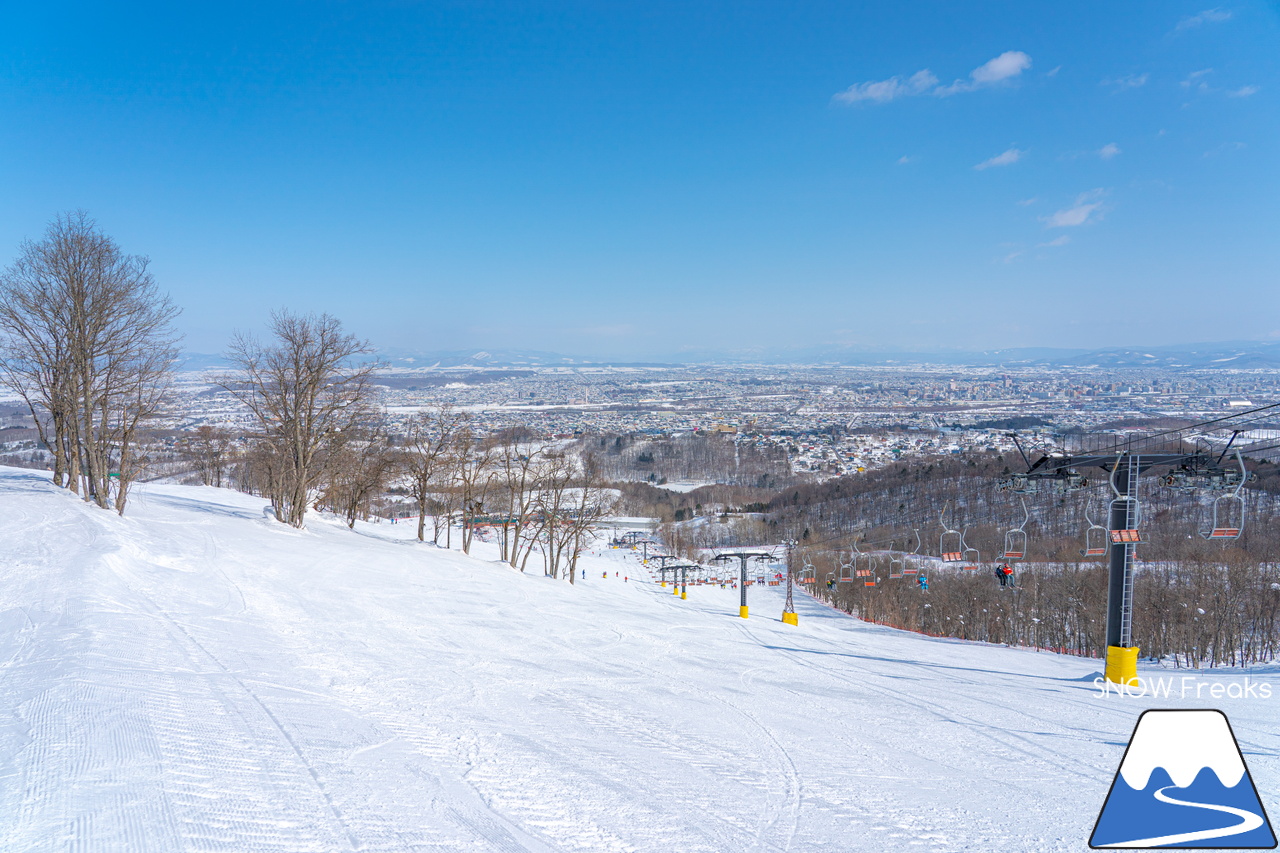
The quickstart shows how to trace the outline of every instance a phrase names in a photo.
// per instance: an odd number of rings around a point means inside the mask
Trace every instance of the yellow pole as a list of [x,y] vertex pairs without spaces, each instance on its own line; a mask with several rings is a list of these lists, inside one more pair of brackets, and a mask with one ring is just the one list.
[[739,613],[740,617],[745,619],[748,618],[748,608],[745,604],[739,607]]
[[1105,669],[1105,679],[1116,684],[1136,685],[1138,681],[1137,676],[1137,660],[1139,652],[1139,647],[1108,646],[1107,651]]
[[798,626],[798,617],[796,613],[792,612],[784,612],[782,615],[782,622],[786,624],[794,625]]

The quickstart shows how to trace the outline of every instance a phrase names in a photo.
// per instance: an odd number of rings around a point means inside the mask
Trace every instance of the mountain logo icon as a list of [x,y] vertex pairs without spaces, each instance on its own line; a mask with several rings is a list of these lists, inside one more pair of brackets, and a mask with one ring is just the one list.
[[1218,710],[1148,710],[1140,716],[1089,841],[1090,848],[1274,849],[1278,842],[1226,716]]

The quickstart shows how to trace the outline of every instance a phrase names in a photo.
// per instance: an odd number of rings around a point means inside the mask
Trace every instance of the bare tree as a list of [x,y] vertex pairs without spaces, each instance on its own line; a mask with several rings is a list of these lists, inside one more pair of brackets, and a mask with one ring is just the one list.
[[[466,413],[454,411],[447,404],[433,409],[421,411],[408,421],[405,443],[405,452],[402,458],[404,469],[410,479],[412,492],[418,509],[417,539],[425,542],[425,527],[428,510],[434,495],[448,490],[448,474],[456,467],[451,456],[455,448],[457,432],[464,427],[467,420]],[[433,542],[438,542],[441,526],[438,520],[441,514],[438,510],[433,514]]]
[[478,439],[469,428],[463,427],[455,432],[453,459],[454,463],[453,479],[463,518],[462,545],[463,553],[469,553],[477,521],[485,514],[484,505],[494,481],[493,461],[494,455],[494,445],[491,441]]
[[533,443],[517,433],[500,437],[495,464],[505,504],[503,520],[502,558],[513,567],[518,567],[525,534],[536,506],[545,468],[545,447]]
[[566,522],[567,558],[568,579],[571,584],[576,582],[577,562],[582,552],[590,543],[599,522],[613,511],[616,501],[611,491],[604,488],[595,457],[586,454],[580,460],[579,487],[573,496],[569,517]]
[[234,439],[230,431],[208,425],[202,425],[183,441],[182,450],[187,459],[194,465],[203,485],[222,487],[225,474],[230,464]]
[[18,260],[0,276],[0,378],[26,401],[42,438],[54,454],[54,480],[100,505],[124,511],[130,486],[140,473],[143,460],[134,452],[140,428],[165,404],[178,338],[171,325],[179,310],[158,289],[144,257],[124,254],[83,211],[57,216],[41,240],[23,243]]
[[227,356],[241,373],[218,383],[249,409],[258,425],[258,440],[270,450],[264,456],[270,472],[265,481],[277,520],[301,528],[312,492],[319,487],[325,474],[325,463],[350,440],[357,428],[371,420],[378,394],[370,381],[375,363],[353,364],[353,360],[372,351],[368,343],[344,332],[340,321],[329,315],[299,315],[284,310],[273,312],[269,327],[275,340],[269,346],[242,332],[234,337]]
[[393,474],[396,462],[385,431],[375,426],[361,431],[350,438],[326,460],[327,473],[320,502],[342,515],[351,528],[360,517],[368,518],[372,499],[384,489]]

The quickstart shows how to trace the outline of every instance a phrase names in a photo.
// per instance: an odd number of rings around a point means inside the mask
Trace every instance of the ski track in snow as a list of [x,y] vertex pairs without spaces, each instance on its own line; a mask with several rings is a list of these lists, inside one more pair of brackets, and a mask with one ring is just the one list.
[[[691,586],[687,602],[658,585],[632,552],[602,550],[584,557],[577,586],[543,578],[536,555],[523,575],[497,562],[495,546],[478,540],[471,557],[411,541],[414,525],[358,525],[355,531],[320,517],[298,532],[263,518],[262,500],[220,489],[141,487],[125,519],[84,506],[34,472],[0,468],[0,676],[0,851],[617,851],[1083,850],[1137,714],[1147,707],[1186,707],[1189,701],[1100,699],[1085,676],[1097,661],[920,637],[848,619],[797,592],[800,627],[780,624],[781,588],[751,587],[751,619],[737,619],[737,590]],[[1241,703],[1225,709],[1250,743],[1250,768],[1263,796],[1279,781],[1280,724],[1268,702]]]

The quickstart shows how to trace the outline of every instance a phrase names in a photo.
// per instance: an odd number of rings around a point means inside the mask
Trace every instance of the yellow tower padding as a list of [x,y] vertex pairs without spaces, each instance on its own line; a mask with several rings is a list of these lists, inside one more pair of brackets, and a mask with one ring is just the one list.
[[786,624],[794,625],[798,626],[798,617],[796,613],[792,612],[784,612],[782,615],[782,622]]
[[679,596],[683,599],[687,599],[687,593],[682,591]]
[[1108,646],[1107,651],[1105,670],[1105,677],[1108,681],[1119,684],[1134,685],[1138,684],[1137,673],[1137,661],[1139,650],[1137,646],[1131,647]]
[[748,607],[744,605],[739,607],[739,614],[741,618],[748,618]]

